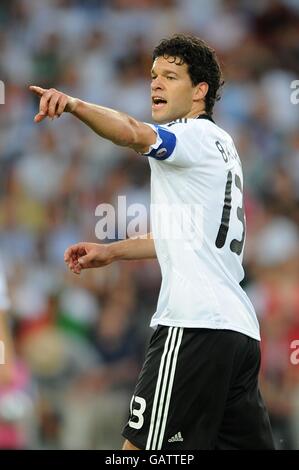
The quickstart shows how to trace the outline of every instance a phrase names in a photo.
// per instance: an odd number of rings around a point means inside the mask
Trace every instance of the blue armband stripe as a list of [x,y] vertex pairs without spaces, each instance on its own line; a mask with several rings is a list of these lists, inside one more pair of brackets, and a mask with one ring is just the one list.
[[145,155],[154,158],[158,160],[164,160],[170,157],[176,145],[176,138],[175,134],[159,126],[155,126],[158,132],[158,134],[162,141],[159,147],[156,149],[150,150],[152,151]]

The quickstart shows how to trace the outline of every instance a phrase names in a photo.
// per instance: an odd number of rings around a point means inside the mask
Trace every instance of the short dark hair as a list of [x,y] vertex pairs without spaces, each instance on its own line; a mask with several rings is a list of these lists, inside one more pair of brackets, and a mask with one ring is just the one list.
[[205,98],[205,110],[207,114],[212,115],[215,102],[220,99],[219,89],[224,83],[221,70],[218,59],[214,50],[210,47],[201,39],[193,35],[177,34],[169,38],[163,39],[155,48],[153,52],[153,61],[158,57],[174,57],[174,60],[180,59],[180,64],[186,63],[188,67],[188,71],[191,81],[194,86],[201,82],[205,82],[209,85],[209,89]]

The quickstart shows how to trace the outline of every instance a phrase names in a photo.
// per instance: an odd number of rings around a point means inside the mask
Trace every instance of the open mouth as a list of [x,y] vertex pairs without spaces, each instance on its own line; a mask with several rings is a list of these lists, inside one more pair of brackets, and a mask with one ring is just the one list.
[[167,100],[161,97],[153,97],[152,100],[152,108],[155,109],[160,109],[167,104]]

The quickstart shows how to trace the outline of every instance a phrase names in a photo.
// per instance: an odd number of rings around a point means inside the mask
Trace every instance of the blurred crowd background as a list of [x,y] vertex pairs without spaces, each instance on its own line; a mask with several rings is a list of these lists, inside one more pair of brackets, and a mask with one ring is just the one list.
[[214,115],[216,122],[233,135],[245,172],[245,200],[248,230],[245,257],[246,276],[243,284],[256,308],[262,328],[262,352],[261,385],[270,414],[277,446],[282,449],[299,449],[299,365],[291,358],[293,341],[299,338],[299,104],[291,104],[291,82],[299,79],[299,1],[293,0],[0,0],[0,78],[5,84],[5,105],[0,105],[0,250],[11,302],[9,317],[17,358],[12,383],[8,386],[0,386],[0,448],[67,449],[118,449],[122,443],[121,429],[127,418],[129,402],[151,332],[148,325],[156,304],[160,283],[160,271],[156,261],[119,263],[107,268],[83,273],[78,277],[68,272],[63,261],[64,248],[77,241],[95,241],[96,207],[103,202],[117,205],[117,194],[126,195],[128,205],[135,202],[149,205],[149,170],[147,161],[98,137],[72,116],[64,115],[58,120],[33,124],[38,102],[27,89],[29,84],[56,88],[79,98],[121,110],[145,121],[151,121],[150,81],[151,51],[159,39],[178,32],[198,34],[215,48],[221,61],[226,82]]

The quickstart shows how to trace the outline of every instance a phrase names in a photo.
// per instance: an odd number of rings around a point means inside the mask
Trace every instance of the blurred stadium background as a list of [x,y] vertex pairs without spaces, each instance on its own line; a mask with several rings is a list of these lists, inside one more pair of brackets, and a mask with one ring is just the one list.
[[102,202],[115,203],[118,194],[126,195],[128,201],[149,204],[149,169],[146,161],[99,138],[70,115],[38,126],[32,122],[39,102],[28,91],[29,84],[58,88],[74,96],[124,111],[142,120],[150,121],[149,71],[153,46],[163,37],[176,32],[196,33],[213,45],[221,59],[226,79],[222,100],[216,105],[215,120],[234,136],[244,169],[248,234],[245,261],[247,273],[244,285],[257,310],[263,334],[261,381],[278,448],[299,449],[299,366],[291,361],[291,342],[299,338],[299,105],[291,104],[291,82],[299,78],[299,1],[293,0],[0,0],[0,78],[5,84],[5,105],[0,106],[0,248],[7,277],[11,302],[10,319],[18,358],[14,382],[9,391],[0,390],[0,448],[67,449],[118,449],[121,444],[121,428],[127,417],[128,406],[150,333],[148,325],[156,303],[161,275],[156,262],[120,263],[104,269],[84,273],[79,277],[68,273],[63,262],[63,252],[68,245],[81,240],[95,241],[96,206]]

